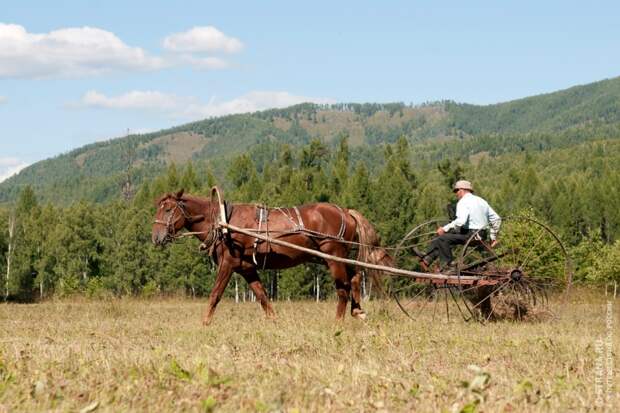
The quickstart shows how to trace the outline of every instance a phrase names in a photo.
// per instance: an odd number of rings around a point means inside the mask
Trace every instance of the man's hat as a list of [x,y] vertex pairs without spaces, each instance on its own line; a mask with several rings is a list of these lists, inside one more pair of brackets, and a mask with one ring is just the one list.
[[464,189],[473,192],[473,188],[472,183],[466,180],[459,180],[454,184],[453,191],[456,191],[460,189]]

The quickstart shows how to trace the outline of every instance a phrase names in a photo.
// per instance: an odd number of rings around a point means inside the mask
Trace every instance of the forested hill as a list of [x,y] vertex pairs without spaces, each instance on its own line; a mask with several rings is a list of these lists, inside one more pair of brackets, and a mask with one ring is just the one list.
[[468,134],[508,133],[555,132],[581,126],[620,122],[620,78],[614,78],[543,95],[534,96],[509,102],[486,106],[480,106],[465,104],[447,103],[447,110],[450,114],[450,120],[455,128]]
[[267,162],[282,150],[282,145],[302,146],[317,138],[332,146],[346,135],[356,157],[372,161],[373,148],[384,143],[394,143],[401,135],[407,138],[417,156],[437,160],[467,151],[466,156],[485,152],[497,154],[526,148],[545,149],[576,144],[591,138],[614,138],[620,136],[620,77],[556,92],[493,105],[481,106],[446,101],[413,106],[398,103],[386,104],[349,104],[325,105],[303,104],[281,109],[209,119],[150,134],[129,136],[89,145],[30,166],[14,177],[0,184],[0,204],[15,200],[23,186],[31,185],[41,200],[69,203],[78,199],[105,201],[118,197],[121,185],[129,174],[134,185],[160,174],[169,163],[182,164],[191,161],[222,176],[228,161],[240,153],[250,152],[257,164]]

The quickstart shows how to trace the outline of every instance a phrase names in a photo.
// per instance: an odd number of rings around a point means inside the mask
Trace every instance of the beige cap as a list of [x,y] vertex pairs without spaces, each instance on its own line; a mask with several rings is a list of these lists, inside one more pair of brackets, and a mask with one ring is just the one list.
[[473,192],[473,188],[472,183],[466,180],[459,180],[454,184],[453,191],[455,191],[459,189],[464,189]]

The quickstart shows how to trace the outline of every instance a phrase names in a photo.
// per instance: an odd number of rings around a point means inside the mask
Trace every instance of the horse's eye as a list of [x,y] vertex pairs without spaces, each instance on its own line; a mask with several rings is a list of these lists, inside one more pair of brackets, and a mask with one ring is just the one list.
[[171,208],[166,208],[165,211],[167,213],[171,211]]

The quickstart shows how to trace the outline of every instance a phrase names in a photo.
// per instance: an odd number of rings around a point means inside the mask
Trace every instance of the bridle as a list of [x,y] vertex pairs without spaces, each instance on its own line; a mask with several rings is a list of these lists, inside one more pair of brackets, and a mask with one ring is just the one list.
[[[157,224],[164,225],[166,229],[166,235],[163,242],[171,242],[177,237],[176,232],[176,225],[181,218],[183,218],[189,223],[197,222],[204,219],[204,215],[192,216],[186,211],[184,202],[181,200],[176,200],[175,207],[168,212],[165,220],[155,219],[153,223]],[[160,208],[163,208],[165,200],[160,203]],[[182,214],[175,214],[178,209]]]

